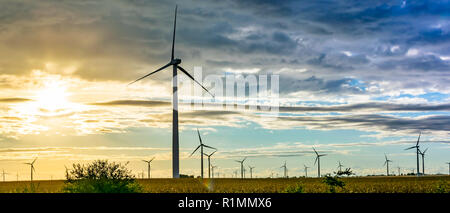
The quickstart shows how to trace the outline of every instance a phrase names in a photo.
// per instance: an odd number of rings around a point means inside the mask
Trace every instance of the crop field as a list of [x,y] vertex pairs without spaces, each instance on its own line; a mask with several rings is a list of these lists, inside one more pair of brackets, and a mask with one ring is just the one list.
[[[279,193],[288,192],[287,188],[301,188],[300,192],[307,193],[329,193],[329,186],[323,182],[323,178],[294,178],[286,179],[282,178],[274,179],[206,179],[202,180],[198,179],[188,178],[186,179],[138,179],[137,181],[142,187],[144,193],[250,193]],[[341,180],[345,183],[345,187],[336,187],[336,193],[450,193],[450,176],[428,176],[426,177],[358,177],[342,178]],[[54,180],[52,181],[33,181],[32,187],[30,181],[8,182],[0,182],[0,193],[56,193],[61,192],[64,185],[64,180]]]

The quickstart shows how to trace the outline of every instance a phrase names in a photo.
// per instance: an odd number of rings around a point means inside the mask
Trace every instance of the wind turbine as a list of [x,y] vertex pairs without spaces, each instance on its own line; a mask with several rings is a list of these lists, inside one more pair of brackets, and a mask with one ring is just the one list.
[[319,153],[315,150],[314,146],[313,149],[316,155],[316,157],[314,165],[317,163],[318,165],[318,177],[322,177],[320,175],[320,157],[325,156],[327,155],[325,154],[319,155]]
[[425,154],[428,149],[427,147],[423,152],[419,150],[419,154],[422,156],[422,175],[425,175],[425,172],[424,167],[425,169],[424,164],[424,158]]
[[248,166],[250,170],[250,177],[252,180],[252,174],[253,170],[255,167]]
[[286,160],[283,165],[284,166],[279,167],[282,168],[284,169],[284,178],[287,178],[287,171]]
[[387,158],[386,153],[385,155],[385,161],[383,165],[383,166],[386,165],[387,167],[387,176],[389,176],[389,162],[393,162]]
[[241,164],[241,179],[245,178],[244,177],[244,168],[243,164],[247,157],[245,157],[242,161],[234,160],[237,162]]
[[142,160],[142,161],[147,163],[148,165],[148,179],[152,178],[151,177],[151,162],[156,158],[154,157],[150,160]]
[[398,168],[398,176],[401,176],[401,171],[400,173],[401,167],[400,166],[396,167]]
[[339,168],[339,172],[343,171],[342,170],[342,166],[345,166],[343,165],[342,165],[340,161],[339,160],[339,164],[337,168]]
[[129,85],[141,80],[168,67],[173,66],[172,78],[173,88],[173,97],[172,101],[173,111],[172,138],[172,162],[173,178],[179,178],[179,139],[178,118],[178,92],[177,94],[178,87],[177,70],[179,70],[186,75],[191,79],[198,84],[205,90],[214,98],[214,96],[202,85],[196,80],[183,68],[179,65],[182,59],[174,58],[175,40],[176,24],[177,10],[177,5],[175,9],[174,27],[172,43],[171,56],[169,63],[154,71],[130,83]]
[[212,155],[216,152],[217,152],[217,150],[215,151],[208,155],[209,154],[204,153],[205,157],[206,155],[208,159],[208,178],[211,178],[211,173],[210,169],[211,169],[210,159]]
[[29,165],[30,165],[31,169],[30,167],[31,173],[31,181],[33,181],[33,172],[35,171],[34,164],[37,159],[36,157],[31,163],[23,163]]
[[5,173],[4,169],[2,172],[3,182],[5,182],[5,176],[10,173]]
[[450,174],[450,162],[445,163],[449,165],[449,176]]
[[404,150],[408,150],[411,149],[416,148],[417,164],[417,175],[418,177],[420,172],[419,163],[419,144],[421,133],[420,131],[419,135],[416,145],[408,148]]
[[192,152],[190,156],[192,156],[200,147],[201,161],[201,178],[205,177],[203,175],[203,155],[204,155],[203,151],[203,147],[207,147],[208,148],[217,150],[216,148],[203,144],[202,141],[198,128],[197,131],[199,139],[200,145]]
[[[217,166],[211,165],[212,178],[214,178],[214,169],[218,167]],[[218,177],[220,177],[219,174]]]
[[306,178],[307,176],[307,172],[308,168],[311,168],[306,166],[307,165],[304,165],[305,175]]

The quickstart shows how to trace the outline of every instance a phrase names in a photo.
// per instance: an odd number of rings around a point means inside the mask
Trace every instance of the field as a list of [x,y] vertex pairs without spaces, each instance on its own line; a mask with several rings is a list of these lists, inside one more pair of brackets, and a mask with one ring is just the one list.
[[[323,178],[319,178],[263,179],[206,179],[204,180],[188,178],[175,180],[171,179],[139,179],[138,181],[142,186],[145,193],[206,193],[210,192],[217,193],[283,193],[288,187],[301,186],[303,193],[325,193],[329,192],[329,187],[323,182]],[[336,187],[336,193],[437,193],[450,193],[450,176],[429,176],[425,177],[358,177],[342,178],[345,184],[344,188]],[[25,193],[29,192],[50,193],[59,193],[64,185],[64,180],[54,180],[52,181],[33,181],[34,188],[30,187],[31,183],[26,181],[14,182],[0,182],[0,193]]]

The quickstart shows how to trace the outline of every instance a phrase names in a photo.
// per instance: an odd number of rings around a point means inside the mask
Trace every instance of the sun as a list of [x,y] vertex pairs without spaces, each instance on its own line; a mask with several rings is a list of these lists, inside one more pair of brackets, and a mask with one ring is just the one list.
[[71,104],[67,99],[69,95],[67,91],[67,87],[64,84],[64,82],[55,80],[53,81],[49,81],[44,83],[44,87],[41,89],[36,91],[36,94],[34,98],[38,107],[42,110],[55,111],[66,108]]

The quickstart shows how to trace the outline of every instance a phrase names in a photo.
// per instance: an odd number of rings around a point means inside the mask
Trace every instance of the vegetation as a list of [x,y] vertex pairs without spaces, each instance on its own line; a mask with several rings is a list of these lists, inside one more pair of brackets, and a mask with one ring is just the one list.
[[106,160],[97,160],[92,163],[85,165],[77,164],[73,164],[73,169],[66,172],[66,184],[63,189],[64,192],[75,193],[133,193],[141,191],[141,186],[135,181],[134,177],[129,170],[126,169],[125,165],[114,163],[110,163]]
[[[329,193],[329,188],[327,184],[322,181],[326,178],[280,178],[236,179],[228,178],[226,179],[202,180],[194,178],[181,178],[177,180],[171,179],[137,179],[134,181],[141,186],[141,192],[148,193],[207,193],[211,192],[218,193],[237,193],[241,192],[246,193],[283,193],[287,192],[292,193],[300,190],[304,193]],[[339,177],[346,184],[343,188],[336,186],[335,193],[450,193],[450,176],[427,176],[423,177],[407,176],[375,176],[371,177]],[[33,192],[44,193],[53,193],[62,192],[66,184],[64,180],[54,180],[52,181],[32,181],[37,186]],[[22,181],[18,182],[0,182],[0,192],[6,193],[29,192],[33,190],[22,190],[30,186],[30,181]]]
[[336,187],[340,187],[342,189],[344,188],[345,184],[338,176],[334,176],[334,177],[330,175],[326,175],[324,180],[323,181],[328,187],[329,188],[328,192],[332,193],[336,193]]

